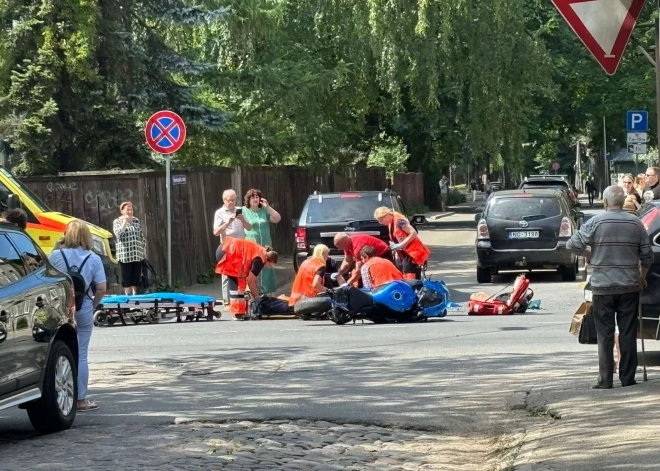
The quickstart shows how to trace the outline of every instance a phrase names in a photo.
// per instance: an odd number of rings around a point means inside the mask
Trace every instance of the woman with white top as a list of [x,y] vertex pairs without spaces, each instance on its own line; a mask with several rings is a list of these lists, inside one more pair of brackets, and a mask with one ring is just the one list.
[[84,280],[87,288],[80,310],[76,311],[75,316],[79,353],[77,386],[78,392],[77,411],[84,412],[98,409],[98,405],[87,398],[89,376],[88,359],[88,351],[93,325],[93,315],[95,307],[100,303],[106,292],[106,278],[102,260],[99,255],[92,251],[93,247],[92,235],[86,223],[76,219],[68,223],[61,248],[53,251],[49,257],[50,263],[57,269],[65,273],[73,269],[78,271]]

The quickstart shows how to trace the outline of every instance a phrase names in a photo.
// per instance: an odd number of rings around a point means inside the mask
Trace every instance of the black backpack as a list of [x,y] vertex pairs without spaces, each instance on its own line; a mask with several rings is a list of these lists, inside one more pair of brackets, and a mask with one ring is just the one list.
[[73,267],[70,266],[66,257],[62,249],[59,250],[67,268],[67,273],[72,280],[74,289],[76,311],[80,311],[84,298],[87,294],[89,289],[82,274],[82,270],[88,260],[92,254],[87,255],[79,267],[74,265]]

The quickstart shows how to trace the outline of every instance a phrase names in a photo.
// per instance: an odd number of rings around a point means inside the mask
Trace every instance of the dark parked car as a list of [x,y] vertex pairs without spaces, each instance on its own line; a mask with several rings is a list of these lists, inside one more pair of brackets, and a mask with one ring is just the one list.
[[560,189],[565,191],[573,207],[580,207],[579,196],[565,176],[555,175],[538,175],[536,176],[532,176],[526,177],[519,187],[521,189],[530,188],[545,188]]
[[31,423],[39,432],[52,432],[70,428],[76,415],[78,342],[75,328],[69,321],[75,308],[73,288],[69,277],[53,268],[42,251],[25,232],[11,224],[0,222],[0,410],[15,406],[26,409]]
[[564,281],[574,281],[578,270],[577,257],[566,250],[566,242],[578,228],[567,200],[560,191],[549,189],[525,189],[499,192],[491,196],[482,214],[475,216],[478,222],[476,243],[477,261],[477,282],[488,283],[493,275],[502,270],[558,269]]
[[310,256],[315,246],[319,244],[326,244],[330,249],[330,257],[337,262],[343,261],[344,253],[334,247],[334,236],[340,232],[345,232],[350,235],[355,234],[368,234],[379,238],[385,242],[389,242],[388,228],[378,223],[374,218],[374,212],[378,207],[385,206],[392,208],[396,211],[405,214],[405,209],[402,199],[394,192],[388,189],[383,191],[368,191],[337,193],[316,193],[309,196],[304,206],[299,219],[292,221],[295,229],[294,269],[297,271],[300,264]]

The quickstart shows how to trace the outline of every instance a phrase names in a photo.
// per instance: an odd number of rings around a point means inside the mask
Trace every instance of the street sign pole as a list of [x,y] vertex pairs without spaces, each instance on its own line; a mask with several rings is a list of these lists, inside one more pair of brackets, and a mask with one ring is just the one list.
[[604,161],[604,182],[603,191],[608,185],[609,176],[607,156],[607,149],[606,118],[607,117],[603,116],[603,147],[604,153],[603,157]]
[[167,264],[168,282],[168,286],[172,287],[172,229],[171,206],[171,154],[166,154],[166,183],[167,215]]
[[171,202],[171,188],[172,184],[171,169],[171,159],[173,154],[181,148],[186,138],[186,130],[185,125],[180,116],[173,112],[166,110],[162,110],[152,115],[148,120],[145,127],[145,135],[147,143],[152,150],[165,156],[166,164],[166,196],[167,226],[167,275],[168,285],[172,287],[172,225]]

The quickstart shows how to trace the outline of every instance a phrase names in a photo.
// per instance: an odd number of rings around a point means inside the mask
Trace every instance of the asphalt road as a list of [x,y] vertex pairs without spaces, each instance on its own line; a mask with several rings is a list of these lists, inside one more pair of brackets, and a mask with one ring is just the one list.
[[[568,332],[569,322],[584,296],[578,282],[566,283],[556,273],[532,273],[530,277],[536,300],[541,299],[541,309],[522,315],[495,317],[468,317],[464,309],[455,309],[442,321],[403,325],[374,325],[369,323],[337,326],[328,321],[271,320],[248,322],[223,321],[97,328],[92,336],[90,397],[100,403],[101,410],[77,416],[75,427],[129,423],[170,423],[176,418],[314,418],[449,429],[465,434],[506,431],[519,419],[505,404],[514,392],[545,384],[580,381],[591,384],[597,375],[597,352],[595,346],[582,346]],[[497,277],[492,285],[476,284],[474,243],[475,225],[473,214],[457,214],[434,223],[420,233],[433,252],[429,273],[448,282],[453,301],[466,302],[472,292],[486,291],[492,294],[504,289],[516,279],[514,274]],[[14,409],[0,412],[0,437],[31,432],[25,412]]]

